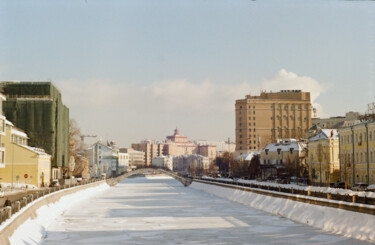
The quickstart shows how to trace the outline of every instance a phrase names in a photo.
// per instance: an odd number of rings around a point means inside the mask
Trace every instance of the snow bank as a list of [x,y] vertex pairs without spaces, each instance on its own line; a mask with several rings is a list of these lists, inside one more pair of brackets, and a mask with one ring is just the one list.
[[[110,188],[105,182],[103,184],[90,188],[79,191],[72,194],[61,197],[59,201],[40,207],[36,212],[37,215],[35,219],[30,218],[17,228],[9,239],[11,244],[38,244],[45,232],[46,227],[54,221],[54,219],[60,215],[66,210],[80,201],[95,195],[99,192]],[[25,208],[4,223],[4,224],[0,226],[0,230],[15,218],[19,215],[26,210]],[[41,198],[37,200],[37,201],[47,197],[55,193],[52,193]]]
[[[336,194],[344,195],[348,195],[352,196],[355,195],[363,197],[366,196],[366,197],[375,198],[375,192],[356,191],[348,190],[350,189],[334,188],[326,187],[310,186],[306,186],[294,184],[284,184],[269,182],[261,182],[254,180],[247,180],[239,179],[235,180],[228,178],[216,178],[216,180],[220,180],[232,182],[246,183],[260,185],[260,186],[264,186],[279,187],[287,189],[303,190],[307,191],[309,190],[313,192],[318,192]],[[205,177],[202,179],[213,179],[215,178],[209,177]]]
[[302,223],[330,232],[357,239],[364,240],[375,241],[375,234],[374,230],[375,224],[375,216],[322,206],[315,205],[279,198],[228,188],[207,184],[194,182],[189,186],[195,189],[201,190],[220,197],[266,211],[267,212],[282,216],[297,222]]

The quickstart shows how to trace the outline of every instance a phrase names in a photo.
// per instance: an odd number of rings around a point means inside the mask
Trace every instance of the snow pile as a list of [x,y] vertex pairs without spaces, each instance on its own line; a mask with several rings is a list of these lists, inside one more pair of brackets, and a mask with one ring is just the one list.
[[[41,207],[36,211],[37,217],[34,219],[29,218],[21,225],[15,230],[13,234],[9,239],[11,244],[38,244],[44,234],[46,229],[50,224],[54,222],[54,219],[60,215],[66,210],[72,206],[76,205],[80,201],[95,195],[99,192],[111,188],[105,183],[91,188],[82,190],[72,194],[61,197],[59,201]],[[27,209],[25,208],[5,222],[0,226],[0,231],[10,222],[19,215]],[[41,198],[35,201],[40,200],[54,194],[52,193]]]
[[[254,180],[247,180],[239,179],[235,180],[228,178],[216,178],[216,180],[221,180],[231,182],[245,183],[258,185],[263,186],[279,187],[287,189],[303,190],[307,191],[327,193],[344,195],[348,195],[352,196],[355,195],[363,197],[366,196],[366,197],[375,198],[375,192],[356,191],[348,190],[350,189],[332,188],[328,187],[308,186],[303,186],[295,184],[284,184],[269,182],[261,182]],[[215,179],[211,177],[205,177],[202,179],[211,179]]]
[[193,182],[190,187],[208,192],[209,193],[226,199],[240,203],[278,215],[282,216],[297,222],[303,223],[333,233],[355,238],[355,239],[375,241],[375,233],[373,227],[375,227],[375,217],[371,215],[359,213],[333,208],[309,204],[281,198],[275,198],[270,196],[262,195],[230,188],[226,188],[208,184]]

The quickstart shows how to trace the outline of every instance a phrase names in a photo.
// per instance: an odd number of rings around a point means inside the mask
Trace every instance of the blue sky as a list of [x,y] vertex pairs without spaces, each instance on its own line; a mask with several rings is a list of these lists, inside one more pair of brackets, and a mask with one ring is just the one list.
[[88,1],[0,1],[0,80],[18,80],[22,81],[51,80],[62,90],[64,103],[70,107],[71,117],[76,119],[84,132],[96,134],[105,139],[112,139],[125,146],[145,138],[164,139],[165,135],[172,133],[175,126],[179,127],[181,132],[192,139],[224,140],[228,137],[234,138],[234,102],[249,93],[256,94],[262,89],[300,88],[304,90],[308,89],[315,94],[313,103],[319,108],[322,116],[334,116],[341,115],[350,110],[364,112],[368,103],[375,101],[375,1],[217,1],[211,0],[189,1],[185,0],[177,1]]

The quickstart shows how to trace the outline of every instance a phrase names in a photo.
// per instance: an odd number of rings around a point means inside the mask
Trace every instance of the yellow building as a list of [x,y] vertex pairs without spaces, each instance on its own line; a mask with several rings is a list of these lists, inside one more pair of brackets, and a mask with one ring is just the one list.
[[340,140],[340,168],[341,180],[346,182],[350,187],[355,183],[362,183],[375,184],[375,121],[370,122],[364,122],[345,127],[338,129]]
[[[0,172],[1,182],[6,183],[22,184],[26,183],[39,187],[43,185],[48,186],[50,182],[51,162],[51,155],[45,153],[43,149],[34,148],[27,145],[27,135],[22,131],[14,127],[12,123],[6,120],[6,126],[5,135],[0,137],[5,149],[5,164],[0,165]],[[25,178],[26,174],[28,178]]]
[[322,129],[313,136],[309,138],[308,143],[308,154],[307,161],[309,168],[309,176],[311,183],[315,184],[326,185],[336,182],[340,180],[339,148],[339,140],[338,135],[336,129]]
[[236,116],[236,150],[237,154],[243,154],[259,150],[266,146],[268,143],[275,142],[279,139],[292,138],[306,138],[306,133],[311,126],[311,112],[310,93],[299,90],[282,90],[279,92],[263,92],[258,96],[246,95],[245,99],[236,100],[235,108]]

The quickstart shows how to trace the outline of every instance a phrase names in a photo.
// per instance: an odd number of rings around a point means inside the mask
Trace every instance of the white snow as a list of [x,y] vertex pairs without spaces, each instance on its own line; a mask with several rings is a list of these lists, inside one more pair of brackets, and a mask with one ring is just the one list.
[[233,201],[248,205],[255,208],[263,210],[267,212],[283,216],[289,219],[315,227],[326,231],[361,240],[375,241],[375,234],[374,230],[375,224],[375,216],[371,215],[358,213],[344,210],[326,207],[304,203],[281,198],[276,198],[264,195],[212,185],[195,182],[194,181],[190,187],[197,189],[202,190],[220,197]]
[[[75,193],[61,197],[58,202],[47,205],[41,206],[36,212],[38,216],[34,219],[30,218],[26,221],[20,226],[18,228],[9,239],[12,244],[38,244],[44,235],[46,229],[50,224],[54,222],[56,218],[69,208],[76,205],[80,201],[86,199],[103,191],[109,189],[109,186],[105,183],[94,187],[79,191]],[[0,226],[0,230],[1,230],[14,219],[26,210],[27,206],[9,219]],[[51,194],[44,196],[34,202],[37,202],[55,193],[51,193]]]
[[[347,189],[336,188],[324,187],[312,186],[308,186],[293,184],[283,184],[271,182],[262,182],[254,180],[247,180],[239,179],[235,180],[228,178],[216,178],[218,180],[222,180],[231,182],[248,183],[263,186],[279,187],[287,189],[303,190],[307,191],[309,190],[313,192],[318,192],[335,194],[348,195],[352,196],[355,195],[363,197],[366,196],[366,197],[375,198],[375,192],[355,191],[354,191]],[[204,177],[204,179],[215,179],[211,177],[210,177]]]

